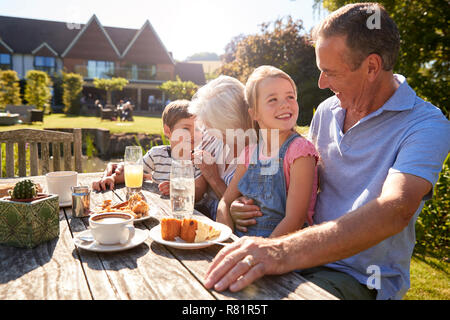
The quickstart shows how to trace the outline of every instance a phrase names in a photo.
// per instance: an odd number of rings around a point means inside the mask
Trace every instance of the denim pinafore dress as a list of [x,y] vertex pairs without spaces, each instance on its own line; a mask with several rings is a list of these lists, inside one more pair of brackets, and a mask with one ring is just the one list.
[[269,237],[275,228],[285,216],[287,196],[286,191],[286,184],[283,166],[283,160],[290,143],[296,138],[300,136],[296,133],[292,133],[283,144],[279,151],[278,157],[263,160],[259,159],[260,147],[259,142],[256,149],[253,153],[247,171],[238,183],[238,188],[241,194],[254,200],[255,204],[259,207],[263,215],[255,218],[258,224],[247,227],[248,232],[245,233],[235,229],[235,234],[240,237],[245,236],[256,236]]

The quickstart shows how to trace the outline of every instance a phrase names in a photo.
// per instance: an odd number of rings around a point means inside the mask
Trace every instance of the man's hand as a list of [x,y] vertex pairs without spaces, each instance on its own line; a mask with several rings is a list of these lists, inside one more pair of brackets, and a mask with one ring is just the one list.
[[258,237],[243,237],[236,242],[227,246],[220,251],[214,259],[207,272],[204,284],[206,288],[213,288],[218,291],[222,291],[228,288],[234,292],[242,289],[256,280],[267,274],[281,274],[290,271],[284,262],[286,253],[283,249],[281,241],[276,239],[270,239]]
[[255,217],[259,217],[263,215],[262,214],[259,207],[254,204],[254,200],[243,196],[233,201],[230,207],[230,214],[233,221],[236,229],[242,232],[247,232],[247,227],[253,225],[257,224]]

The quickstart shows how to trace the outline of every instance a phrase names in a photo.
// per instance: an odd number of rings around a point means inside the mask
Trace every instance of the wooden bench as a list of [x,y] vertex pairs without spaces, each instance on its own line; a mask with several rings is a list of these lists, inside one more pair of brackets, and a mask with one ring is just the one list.
[[[14,165],[15,159],[14,148],[14,144],[18,143],[18,169],[19,177],[26,176],[27,163],[26,158],[26,150],[28,145],[30,152],[30,173],[32,177],[38,175],[39,160],[38,153],[38,144],[40,144],[41,162],[43,175],[49,172],[50,156],[50,149],[49,143],[51,143],[53,156],[53,167],[54,171],[61,171],[61,142],[63,145],[64,170],[72,170],[72,142],[74,151],[75,165],[74,171],[82,172],[81,158],[82,138],[81,129],[74,129],[73,133],[68,133],[49,130],[22,129],[0,132],[0,146],[4,143],[6,144],[5,149],[6,177],[14,177]],[[0,169],[2,166],[3,155],[0,147]],[[0,178],[2,175],[2,170],[0,170]]]

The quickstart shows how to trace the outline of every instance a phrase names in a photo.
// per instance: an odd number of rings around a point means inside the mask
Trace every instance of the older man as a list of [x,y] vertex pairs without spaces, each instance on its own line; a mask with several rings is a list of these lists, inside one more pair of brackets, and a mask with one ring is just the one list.
[[[245,238],[223,249],[212,262],[205,280],[206,287],[218,290],[238,291],[265,274],[279,274],[300,269],[303,276],[340,298],[347,299],[400,299],[409,287],[409,266],[415,242],[414,224],[425,200],[430,198],[444,160],[449,150],[450,125],[440,110],[417,96],[401,75],[393,74],[393,68],[399,51],[399,34],[396,26],[383,7],[377,4],[351,4],[343,7],[329,15],[313,32],[317,64],[320,70],[319,87],[331,89],[335,94],[318,107],[310,127],[310,136],[320,153],[320,187],[314,219],[314,225],[292,234],[277,239]],[[251,217],[257,216],[257,208],[251,205],[251,200],[239,199],[231,207],[234,220],[242,230]]]

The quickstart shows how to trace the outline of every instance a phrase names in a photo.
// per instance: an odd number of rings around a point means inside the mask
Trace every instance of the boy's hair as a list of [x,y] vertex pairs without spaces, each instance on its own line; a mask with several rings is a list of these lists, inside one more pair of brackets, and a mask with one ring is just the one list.
[[186,100],[175,100],[167,105],[162,113],[162,117],[163,125],[166,125],[172,130],[175,125],[179,120],[184,119],[188,119],[194,116],[188,111],[190,101]]
[[[258,112],[257,104],[258,96],[258,86],[261,81],[268,78],[281,78],[289,81],[292,85],[294,92],[296,100],[297,98],[297,88],[295,83],[289,75],[283,71],[273,66],[264,65],[255,69],[249,77],[246,84],[245,89],[245,99],[249,108],[254,108],[255,111]],[[257,122],[253,120],[253,128],[259,131],[259,126]]]

